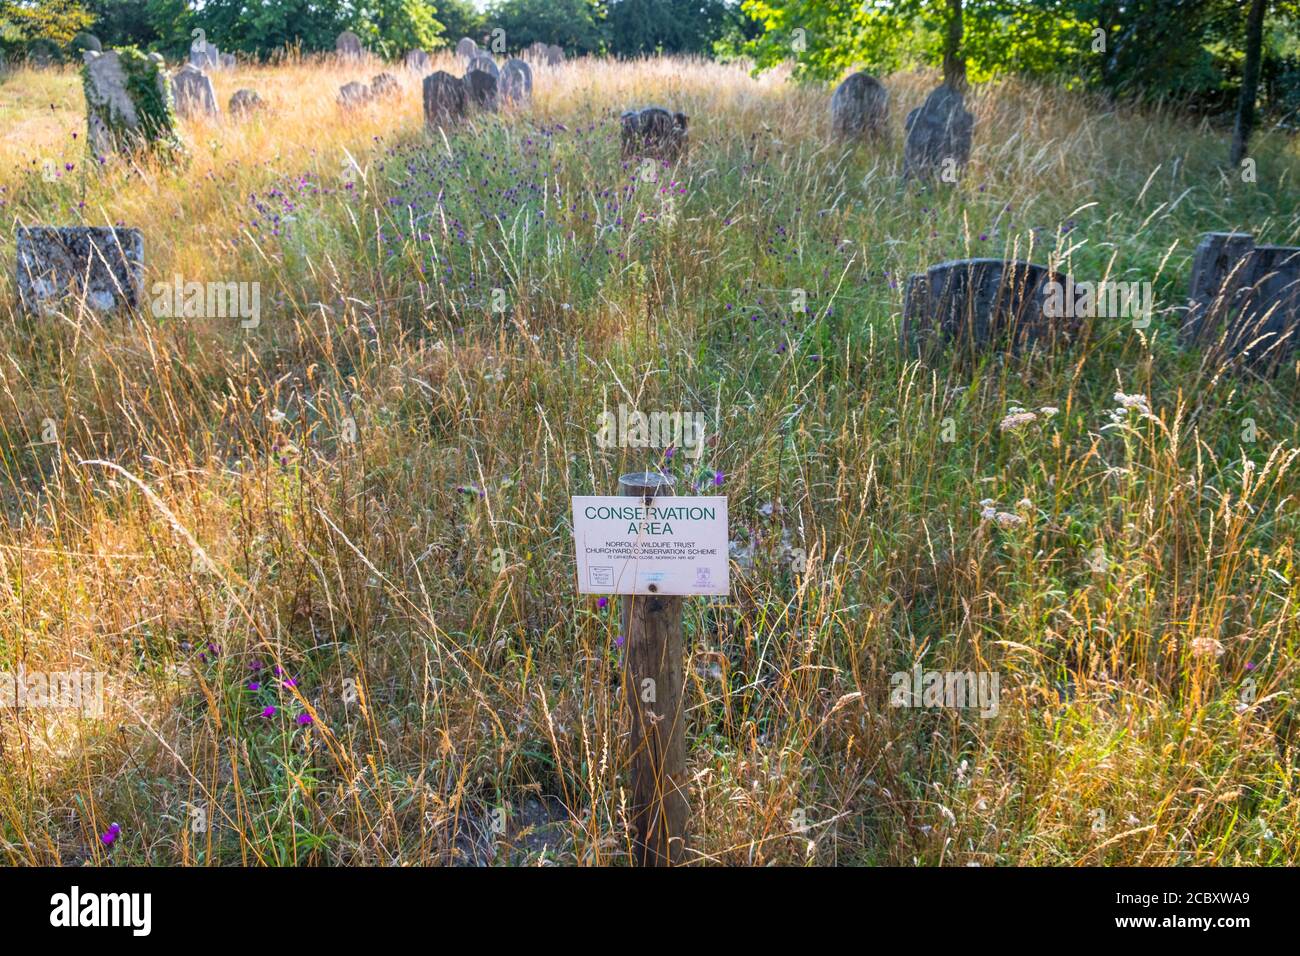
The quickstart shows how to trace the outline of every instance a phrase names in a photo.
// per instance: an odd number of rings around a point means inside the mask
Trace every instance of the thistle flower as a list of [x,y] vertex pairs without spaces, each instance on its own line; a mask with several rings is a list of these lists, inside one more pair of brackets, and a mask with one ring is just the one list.
[[121,830],[120,824],[112,823],[109,827],[106,832],[100,835],[100,841],[106,846],[111,846],[119,837]]

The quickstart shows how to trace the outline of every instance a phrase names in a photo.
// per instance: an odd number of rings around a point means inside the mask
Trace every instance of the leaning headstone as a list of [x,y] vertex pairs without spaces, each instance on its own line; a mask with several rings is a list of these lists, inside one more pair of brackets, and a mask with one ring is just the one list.
[[408,52],[404,58],[404,65],[406,69],[423,74],[429,71],[431,64],[428,54],[423,49],[415,49]]
[[162,57],[156,53],[146,56],[133,48],[98,54],[88,50],[82,72],[87,107],[88,141],[93,151],[101,156],[113,151],[130,151],[140,148],[168,151],[178,149],[180,144],[175,132],[175,122]]
[[337,36],[336,43],[336,53],[342,58],[348,60],[360,59],[362,55],[362,48],[360,38],[353,31],[344,31]]
[[558,65],[564,61],[565,57],[564,51],[560,46],[552,44],[547,47],[546,58],[547,65],[553,66]]
[[1207,330],[1219,328],[1240,303],[1241,293],[1249,284],[1249,256],[1255,245],[1253,235],[1246,233],[1208,233],[1203,235],[1194,253],[1189,292],[1189,303],[1180,332],[1182,340],[1188,344],[1199,343]]
[[498,85],[497,78],[490,73],[479,69],[472,69],[464,76],[463,81],[469,105],[481,110],[496,112],[499,106]]
[[87,32],[81,32],[76,34],[70,42],[69,46],[72,52],[79,56],[87,51],[102,52],[102,42],[94,35]]
[[436,71],[423,79],[422,89],[425,124],[431,127],[449,126],[464,118],[467,111],[467,92],[465,84],[459,79],[444,71]]
[[916,353],[943,343],[954,341],[981,351],[1005,344],[1014,347],[1070,338],[1077,330],[1081,312],[1076,303],[1066,303],[1063,297],[1076,288],[1066,276],[1036,264],[1020,261],[987,258],[950,261],[931,266],[924,274],[910,276],[906,288],[901,333],[904,348]]
[[488,73],[498,80],[500,79],[500,71],[493,57],[485,53],[480,52],[471,59],[466,70],[466,74],[471,71],[478,70]]
[[476,42],[472,39],[468,37],[463,37],[458,42],[456,48],[456,53],[458,57],[467,62],[473,58],[478,52],[478,47]]
[[202,116],[219,116],[220,112],[211,78],[192,63],[186,63],[172,78],[171,84],[174,107],[178,115],[187,118]]
[[507,103],[513,106],[525,105],[531,101],[533,82],[532,71],[528,64],[520,58],[510,58],[502,69],[499,82],[501,97]]
[[955,181],[956,170],[969,162],[973,130],[973,116],[964,108],[964,94],[945,84],[935,89],[927,98],[922,106],[910,112],[906,120],[907,135],[904,156],[904,173],[906,177],[930,178],[937,174],[946,181]]
[[688,117],[682,113],[672,113],[660,107],[648,107],[643,109],[624,112],[621,116],[621,146],[622,156],[625,160],[637,157],[647,157],[665,161],[673,161],[680,157],[686,149],[688,133]]
[[372,100],[372,94],[370,86],[364,83],[353,81],[341,86],[338,98],[339,105],[348,108],[354,108],[366,105]]
[[878,80],[865,72],[857,72],[845,79],[834,91],[831,101],[832,128],[836,136],[848,140],[881,139],[887,134],[888,108],[888,92]]
[[371,98],[379,98],[400,94],[401,88],[396,78],[391,73],[383,72],[373,77],[370,86]]
[[217,46],[202,36],[194,40],[190,48],[189,63],[205,71],[220,69],[221,65],[221,55]]
[[29,313],[40,314],[67,299],[82,301],[97,311],[110,311],[121,307],[140,308],[143,297],[143,236],[138,229],[100,227],[19,227],[17,231],[17,282],[21,306]]
[[229,112],[233,117],[244,118],[265,109],[265,103],[257,92],[251,89],[239,89],[231,96],[228,106]]
[[1236,361],[1256,371],[1272,374],[1300,348],[1300,247],[1257,245],[1248,233],[1213,233],[1204,235],[1194,255],[1188,309],[1181,332],[1184,343],[1208,346],[1221,359]]

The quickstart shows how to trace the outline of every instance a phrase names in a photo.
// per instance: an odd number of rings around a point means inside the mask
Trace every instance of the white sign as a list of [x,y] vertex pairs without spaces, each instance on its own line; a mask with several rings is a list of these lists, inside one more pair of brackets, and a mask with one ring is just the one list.
[[659,496],[646,501],[635,496],[574,496],[572,502],[579,593],[612,594],[729,595],[729,571],[727,498],[723,496]]

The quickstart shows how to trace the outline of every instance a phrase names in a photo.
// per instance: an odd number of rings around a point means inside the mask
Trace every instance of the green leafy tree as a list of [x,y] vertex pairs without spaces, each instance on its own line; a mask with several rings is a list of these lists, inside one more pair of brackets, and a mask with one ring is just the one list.
[[485,30],[503,29],[508,49],[520,50],[535,42],[560,45],[568,55],[601,52],[605,47],[604,24],[605,7],[595,0],[502,0],[485,15]]
[[611,0],[607,12],[607,28],[610,52],[618,56],[650,55],[657,52],[695,54],[707,53],[737,21],[739,9],[721,0]]
[[438,0],[438,19],[443,25],[442,39],[444,43],[455,44],[462,37],[477,37],[482,35],[485,26],[483,15],[467,0]]
[[11,52],[26,53],[37,47],[55,52],[67,45],[77,33],[87,29],[93,21],[93,14],[78,0],[0,0],[0,47]]

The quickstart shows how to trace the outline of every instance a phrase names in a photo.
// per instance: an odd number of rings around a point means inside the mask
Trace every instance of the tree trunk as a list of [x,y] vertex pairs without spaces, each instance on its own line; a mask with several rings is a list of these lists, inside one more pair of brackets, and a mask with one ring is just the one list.
[[966,64],[961,52],[963,31],[962,12],[962,0],[948,0],[949,14],[943,52],[943,62],[944,82],[951,88],[958,91],[964,91],[966,84]]
[[1239,165],[1245,157],[1255,120],[1255,108],[1260,70],[1262,42],[1263,23],[1266,4],[1265,0],[1252,0],[1247,19],[1246,42],[1246,52],[1240,97],[1231,149],[1230,160],[1233,165]]

